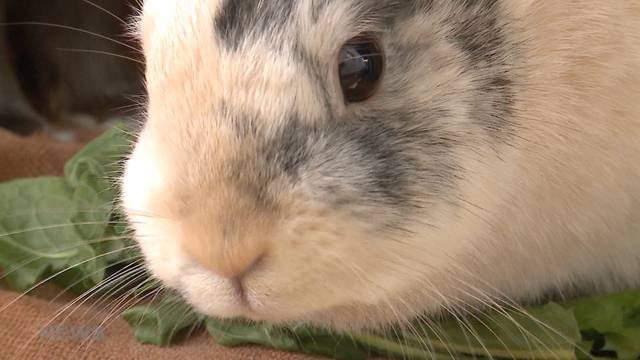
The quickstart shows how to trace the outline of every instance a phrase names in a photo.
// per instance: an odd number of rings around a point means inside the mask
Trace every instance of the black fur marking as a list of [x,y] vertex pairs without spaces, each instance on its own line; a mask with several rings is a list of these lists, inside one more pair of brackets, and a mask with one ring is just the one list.
[[304,125],[295,119],[289,119],[286,124],[277,130],[275,136],[270,139],[264,144],[264,148],[260,151],[265,163],[275,168],[276,172],[283,173],[290,178],[294,182],[299,180],[301,167],[307,164],[313,152],[314,144],[317,140],[320,134],[318,128],[308,125]]
[[[241,126],[235,127],[239,137],[246,137],[240,141],[246,146],[239,151],[231,165],[231,181],[238,186],[261,207],[270,207],[276,202],[269,199],[269,186],[275,180],[284,177],[293,185],[302,181],[305,174],[314,173],[313,179],[321,178],[315,185],[322,189],[324,200],[338,206],[367,205],[378,204],[388,206],[400,212],[404,209],[422,206],[415,202],[412,186],[420,178],[429,181],[454,178],[446,173],[453,171],[447,151],[453,143],[439,132],[418,125],[422,120],[409,113],[394,112],[376,114],[366,118],[341,121],[316,122],[310,124],[291,117],[269,137],[260,128],[257,133],[246,130],[253,127]],[[417,148],[423,148],[433,152],[433,161],[429,168],[412,156]],[[436,193],[442,190],[443,182],[433,188]],[[347,158],[346,167],[341,158]],[[349,184],[354,185],[357,189],[349,188]]]
[[514,51],[513,47],[508,44],[500,21],[501,15],[497,0],[463,0],[462,4],[464,8],[459,17],[452,18],[455,40],[467,55],[469,64],[467,70],[472,73],[484,72],[492,75],[483,77],[478,85],[479,93],[472,116],[488,131],[496,138],[512,131],[513,125],[513,111],[515,100],[514,81],[509,77],[514,76],[508,72],[510,67],[505,56],[507,51]]
[[455,26],[454,35],[460,45],[468,54],[473,62],[490,62],[500,55],[501,50],[504,48],[505,42],[498,24],[500,14],[498,6],[495,0],[477,0],[473,1],[464,1],[465,9],[457,18],[451,19]]
[[337,138],[343,137],[347,140],[347,144],[356,144],[355,148],[362,161],[363,167],[368,168],[369,178],[361,184],[367,198],[374,201],[380,200],[389,205],[400,208],[407,206],[411,203],[411,193],[409,186],[412,181],[411,173],[416,173],[416,163],[407,153],[406,145],[407,141],[411,141],[403,130],[391,127],[383,121],[370,121],[374,119],[363,119],[359,121],[344,122],[335,128]]
[[239,149],[231,162],[229,177],[231,181],[242,189],[244,193],[254,198],[257,204],[264,208],[272,206],[276,201],[269,199],[269,187],[276,179],[286,177],[291,184],[300,181],[301,168],[308,163],[314,148],[314,143],[319,136],[318,129],[312,126],[304,125],[295,118],[289,118],[285,121],[285,125],[275,130],[273,134],[267,136],[265,128],[258,124],[265,123],[265,120],[249,116],[235,117],[232,121],[233,128],[241,143],[246,145]]
[[314,23],[318,23],[320,15],[325,8],[331,3],[334,1],[332,0],[312,0],[311,3],[311,17]]
[[297,0],[226,0],[215,20],[215,25],[216,33],[219,38],[228,48],[237,49],[243,41],[254,36],[263,36],[271,34],[279,28],[284,28],[288,23]]

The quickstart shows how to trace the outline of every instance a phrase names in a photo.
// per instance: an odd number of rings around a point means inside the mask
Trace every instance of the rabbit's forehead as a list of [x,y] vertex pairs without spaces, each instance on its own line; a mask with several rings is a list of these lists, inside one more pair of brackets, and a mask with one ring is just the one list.
[[317,32],[321,32],[329,36],[346,32],[350,32],[358,12],[362,9],[355,4],[359,1],[305,0],[252,0],[238,1],[228,0],[222,2],[218,8],[214,17],[214,32],[222,44],[227,47],[236,48],[256,40],[265,39],[277,42],[279,46],[282,42],[302,41],[306,44],[310,36]]
[[187,36],[196,31],[212,40],[218,40],[224,45],[236,47],[244,43],[265,39],[284,41],[295,39],[303,40],[314,31],[322,31],[326,34],[339,34],[343,37],[362,32],[365,28],[380,27],[386,20],[394,15],[394,10],[415,6],[424,1],[408,1],[400,6],[396,0],[197,0],[190,1],[169,0],[145,0],[143,15],[140,25],[140,33],[156,38],[165,33],[167,38],[173,37],[177,34]]
[[[169,88],[201,95],[212,101],[222,99],[232,108],[247,108],[248,103],[259,112],[268,112],[266,118],[281,118],[283,109],[300,108],[298,112],[317,116],[330,107],[336,89],[335,64],[340,47],[352,37],[367,31],[377,31],[383,39],[389,66],[385,76],[386,104],[394,104],[402,100],[393,98],[393,94],[411,95],[430,107],[438,103],[464,118],[470,118],[488,132],[499,137],[510,134],[517,81],[512,65],[518,55],[501,19],[503,1],[479,0],[471,2],[464,0],[297,0],[146,0],[141,25],[144,52],[147,59],[147,81],[150,91],[157,94]],[[195,108],[181,99],[181,94],[175,94],[177,105]],[[405,79],[424,79],[428,81],[406,83]],[[456,95],[450,102],[444,98],[450,94]]]

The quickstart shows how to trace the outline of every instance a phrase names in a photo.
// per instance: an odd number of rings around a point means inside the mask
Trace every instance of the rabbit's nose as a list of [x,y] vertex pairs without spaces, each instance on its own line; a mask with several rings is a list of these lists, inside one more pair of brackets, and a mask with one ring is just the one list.
[[186,240],[185,248],[188,254],[202,267],[218,275],[228,279],[235,280],[240,279],[252,270],[262,259],[265,255],[266,250],[263,239],[245,238],[225,239],[214,239],[210,238],[192,241]]

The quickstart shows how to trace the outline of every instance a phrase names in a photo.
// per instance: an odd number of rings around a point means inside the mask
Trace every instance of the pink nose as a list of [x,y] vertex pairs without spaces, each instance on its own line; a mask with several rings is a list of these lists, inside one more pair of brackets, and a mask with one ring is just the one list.
[[184,245],[186,251],[197,263],[206,269],[213,272],[218,275],[231,279],[236,279],[240,278],[256,266],[263,257],[265,253],[264,242],[260,241],[239,241],[235,244],[225,244],[225,241],[208,241],[186,241]]
[[245,220],[230,219],[226,217],[212,217],[220,220],[214,221],[205,212],[200,216],[188,220],[181,224],[182,231],[180,235],[181,244],[186,253],[204,268],[220,276],[231,279],[240,278],[253,269],[264,257],[268,249],[268,244],[274,229],[271,221],[266,221],[265,217],[255,216],[240,218]]
[[254,269],[269,250],[269,245],[277,232],[278,213],[274,211],[258,208],[253,198],[249,197],[233,188],[227,188],[221,185],[209,192],[202,204],[195,203],[191,211],[181,218],[177,219],[179,230],[178,236],[182,247],[188,255],[204,268],[220,276],[230,279],[238,279]]

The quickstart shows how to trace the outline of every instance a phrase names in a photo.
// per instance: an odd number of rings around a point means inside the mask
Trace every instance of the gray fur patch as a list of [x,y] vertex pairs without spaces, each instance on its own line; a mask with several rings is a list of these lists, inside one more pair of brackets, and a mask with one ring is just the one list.
[[[270,204],[270,184],[276,179],[287,178],[292,186],[305,182],[327,202],[336,207],[358,205],[392,210],[398,216],[385,218],[386,225],[398,227],[411,209],[426,209],[437,201],[454,201],[455,187],[465,171],[458,166],[455,155],[457,146],[473,147],[477,143],[505,142],[517,127],[513,118],[516,82],[506,55],[515,50],[505,35],[497,0],[427,0],[401,1],[349,0],[361,11],[356,18],[386,39],[387,70],[383,99],[373,98],[370,103],[360,105],[365,111],[350,112],[343,118],[335,118],[329,99],[332,91],[336,91],[325,78],[328,54],[305,47],[305,39],[300,38],[279,36],[277,31],[293,25],[291,10],[303,0],[227,0],[215,21],[218,36],[226,47],[237,50],[242,43],[258,36],[290,48],[306,73],[299,75],[310,77],[324,96],[325,111],[313,121],[299,119],[288,109],[282,109],[286,119],[279,129],[266,135],[260,125],[269,120],[237,115],[243,109],[229,109],[228,115],[234,115],[234,128],[245,144],[231,166],[233,181],[239,184],[261,204]],[[468,88],[443,82],[437,99],[407,99],[408,89],[417,82],[428,83],[432,72],[445,70],[453,63],[461,66]],[[427,31],[412,42],[394,34],[414,16],[431,15],[445,26],[432,39]],[[440,68],[415,60],[422,59],[443,40],[460,52],[439,62]],[[318,22],[320,12],[329,9],[334,0],[308,0],[312,10],[311,19]],[[460,99],[464,99],[471,119],[458,119]],[[455,126],[467,120],[469,131]],[[441,12],[446,8],[452,13],[444,17]]]
[[216,34],[223,44],[229,48],[238,48],[242,42],[255,36],[275,33],[277,29],[281,29],[285,28],[290,19],[296,0],[225,0],[221,10],[215,20],[215,26]]
[[455,29],[453,35],[461,48],[466,52],[468,60],[467,72],[482,72],[486,73],[478,85],[479,91],[472,116],[489,132],[498,138],[513,131],[513,110],[515,99],[514,81],[509,71],[511,67],[506,60],[506,52],[515,50],[513,46],[507,42],[501,22],[501,17],[498,0],[462,0],[462,4],[465,10],[457,17],[450,19]]
[[[410,209],[423,208],[442,194],[450,193],[454,185],[451,180],[459,176],[459,170],[450,156],[451,148],[456,144],[455,135],[443,129],[429,127],[433,123],[415,115],[409,110],[394,109],[393,111],[378,111],[360,119],[318,121],[312,124],[304,123],[293,117],[288,117],[282,126],[268,138],[259,127],[256,134],[240,123],[259,122],[259,120],[246,118],[235,127],[238,136],[246,137],[241,143],[254,145],[244,145],[231,164],[232,183],[238,185],[262,207],[272,206],[276,201],[270,198],[270,185],[275,179],[286,178],[292,187],[304,182],[319,190],[323,200],[337,208],[358,205],[362,208],[374,207],[391,209],[399,215]],[[418,194],[423,191],[422,184],[429,184],[429,189],[435,198],[426,199]],[[399,217],[384,219],[390,223],[380,225],[399,227],[403,220]],[[446,111],[432,110],[430,116],[447,116]],[[426,161],[420,153],[428,151],[430,155]],[[363,212],[362,217],[369,216]]]

